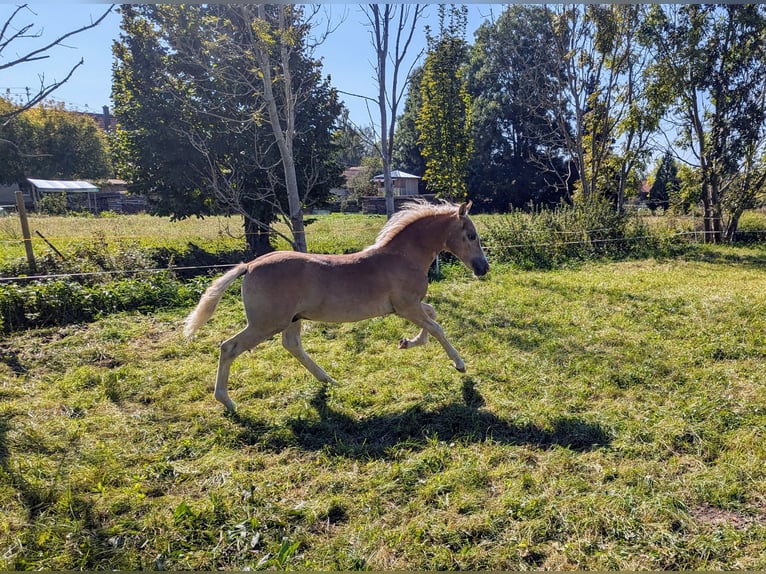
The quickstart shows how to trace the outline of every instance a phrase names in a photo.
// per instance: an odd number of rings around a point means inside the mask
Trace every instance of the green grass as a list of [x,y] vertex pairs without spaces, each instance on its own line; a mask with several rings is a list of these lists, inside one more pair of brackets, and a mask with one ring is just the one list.
[[343,325],[306,324],[304,347],[340,384],[325,390],[273,339],[233,363],[230,389],[239,413],[227,416],[212,397],[218,343],[244,325],[236,288],[194,341],[184,342],[179,328],[187,309],[146,314],[117,314],[92,323],[18,333],[0,341],[0,568],[11,569],[598,569],[766,569],[766,374],[766,257],[762,248],[711,248],[679,258],[579,265],[543,273],[496,265],[487,278],[477,281],[461,268],[448,268],[445,279],[430,285],[429,297],[447,334],[467,362],[467,375],[455,372],[437,342],[403,352],[395,347],[399,338],[417,331],[396,316]]
[[[210,217],[203,219],[193,218],[172,222],[165,218],[141,214],[128,216],[116,215],[108,217],[30,215],[29,220],[36,257],[55,253],[36,232],[40,232],[55,248],[66,256],[79,257],[84,250],[98,250],[105,253],[115,254],[133,250],[159,248],[187,251],[193,247],[215,253],[238,250],[244,247],[242,217]],[[309,250],[316,252],[339,252],[356,251],[372,243],[386,217],[333,214],[317,216],[306,216]],[[20,221],[17,217],[0,218],[0,263],[25,258]],[[284,240],[278,238],[277,247],[283,249],[289,248]]]

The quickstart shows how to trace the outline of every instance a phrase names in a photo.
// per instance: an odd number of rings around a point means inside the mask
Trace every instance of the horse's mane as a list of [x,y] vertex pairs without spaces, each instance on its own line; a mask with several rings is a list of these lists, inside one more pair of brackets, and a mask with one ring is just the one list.
[[459,206],[455,204],[444,201],[437,203],[431,203],[423,199],[413,199],[402,206],[401,210],[395,213],[387,222],[379,233],[374,244],[370,247],[380,247],[387,244],[405,228],[414,222],[423,218],[436,215],[456,214]]

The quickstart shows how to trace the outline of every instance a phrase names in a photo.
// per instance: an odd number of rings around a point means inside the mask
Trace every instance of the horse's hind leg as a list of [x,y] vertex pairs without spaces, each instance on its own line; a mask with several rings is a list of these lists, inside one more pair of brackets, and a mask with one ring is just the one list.
[[235,358],[244,352],[253,348],[273,335],[275,333],[263,333],[249,324],[247,327],[229,339],[223,342],[220,347],[220,353],[217,374],[214,393],[215,398],[225,406],[227,410],[232,411],[236,409],[235,403],[230,398],[228,392],[228,380],[230,371],[230,367]]
[[335,380],[331,377],[308,356],[302,346],[301,337],[301,320],[295,320],[282,332],[282,342],[284,347],[316,378],[320,381],[332,384],[337,384]]
[[[403,338],[399,341],[398,347],[401,349],[406,349],[426,344],[428,339],[428,332],[426,329],[422,328],[416,337],[411,339]],[[435,320],[437,315],[435,310],[430,304],[420,302],[423,310],[430,319]]]

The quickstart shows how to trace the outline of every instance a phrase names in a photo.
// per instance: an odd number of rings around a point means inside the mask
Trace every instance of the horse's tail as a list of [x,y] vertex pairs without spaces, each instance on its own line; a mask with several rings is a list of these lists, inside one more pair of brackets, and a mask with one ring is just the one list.
[[236,279],[247,271],[247,263],[240,263],[212,283],[203,294],[198,304],[194,310],[186,319],[184,325],[184,335],[188,338],[192,336],[213,314],[223,294],[226,290]]

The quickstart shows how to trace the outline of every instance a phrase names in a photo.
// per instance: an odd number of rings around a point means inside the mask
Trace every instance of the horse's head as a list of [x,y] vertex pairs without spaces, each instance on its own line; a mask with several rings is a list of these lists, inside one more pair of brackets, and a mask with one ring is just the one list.
[[468,214],[472,204],[470,202],[461,204],[446,241],[446,249],[457,257],[478,276],[484,276],[489,270],[489,264],[483,251],[477,231]]

